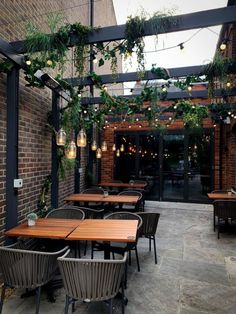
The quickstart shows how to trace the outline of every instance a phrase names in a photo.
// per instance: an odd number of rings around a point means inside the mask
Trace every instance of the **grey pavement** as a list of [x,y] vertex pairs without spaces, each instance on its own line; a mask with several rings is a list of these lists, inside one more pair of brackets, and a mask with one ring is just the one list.
[[[157,202],[147,201],[145,211],[157,212],[161,214],[156,236],[158,257],[158,265],[154,264],[154,254],[148,250],[148,240],[140,239],[138,244],[141,272],[137,271],[135,256],[132,257],[132,265],[128,267],[128,286],[126,290],[126,295],[129,301],[126,307],[126,314],[211,314],[236,314],[236,235],[223,233],[218,241],[217,234],[213,232],[212,211],[212,205]],[[4,303],[3,314],[30,314],[35,312],[35,301],[33,296],[25,299],[20,298],[22,291],[17,289],[8,291],[7,299]],[[65,294],[63,288],[56,291],[56,303],[50,303],[44,292],[41,298],[40,313],[60,314],[64,312]],[[108,307],[106,303],[89,303],[77,302],[75,313],[83,314],[90,313],[99,314],[108,313]],[[121,313],[120,300],[114,300],[114,314]]]

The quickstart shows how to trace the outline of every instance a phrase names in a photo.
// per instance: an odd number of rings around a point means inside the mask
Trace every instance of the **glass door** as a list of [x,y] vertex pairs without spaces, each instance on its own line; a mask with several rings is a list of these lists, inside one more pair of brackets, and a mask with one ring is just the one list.
[[185,163],[184,148],[185,136],[182,134],[168,134],[163,136],[163,143],[162,166],[162,178],[163,182],[162,191],[162,198],[170,200],[172,199],[177,200],[184,200],[185,180]]

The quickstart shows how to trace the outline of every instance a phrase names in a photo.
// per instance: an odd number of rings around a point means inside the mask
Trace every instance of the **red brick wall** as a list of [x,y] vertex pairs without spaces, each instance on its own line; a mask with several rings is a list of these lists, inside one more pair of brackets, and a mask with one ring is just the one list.
[[[22,72],[20,78],[19,101],[19,177],[23,179],[23,188],[19,189],[18,206],[18,222],[24,219],[27,212],[36,210],[38,200],[44,179],[51,171],[51,133],[46,125],[47,121],[47,112],[51,110],[51,92],[47,89],[42,90],[25,87],[24,75]],[[48,31],[46,20],[46,14],[53,12],[62,12],[65,16],[65,21],[70,23],[79,22],[85,25],[89,25],[89,1],[79,0],[68,1],[58,0],[49,0],[35,1],[31,0],[19,1],[9,1],[1,0],[0,29],[0,38],[9,41],[24,39],[25,35],[25,27],[28,21],[32,21],[43,27],[45,31]],[[5,169],[6,131],[6,74],[0,74],[0,181],[0,244],[4,239],[5,215]],[[96,3],[95,20],[96,25],[104,26],[117,24],[116,23],[111,0],[102,0]],[[60,180],[59,191],[59,205],[63,204],[63,198],[74,191],[74,171],[70,171],[64,180]],[[83,179],[84,181],[86,158],[86,154],[82,152],[81,166],[83,167],[81,187],[84,187]],[[71,64],[65,73],[65,77],[69,77],[71,70]],[[50,204],[50,193],[47,200]],[[105,13],[107,19],[102,19]]]

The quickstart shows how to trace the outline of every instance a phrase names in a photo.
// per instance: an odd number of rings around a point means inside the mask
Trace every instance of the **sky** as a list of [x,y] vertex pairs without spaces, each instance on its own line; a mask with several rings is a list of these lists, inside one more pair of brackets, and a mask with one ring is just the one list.
[[[189,40],[185,45],[184,51],[181,51],[178,47],[168,50],[151,53],[146,53],[146,70],[150,70],[153,64],[159,67],[169,68],[174,67],[179,67],[205,64],[213,60],[215,51],[221,26],[217,26],[199,30],[197,29],[173,33],[164,34],[158,36],[158,42],[151,36],[145,38],[145,51],[154,51],[168,47],[175,46],[185,41]],[[174,15],[183,14],[200,11],[223,7],[227,6],[227,0],[182,0],[178,1],[170,0],[113,0],[117,20],[117,24],[125,24],[126,20],[129,15],[137,15],[143,10],[152,15],[155,11],[174,10]],[[136,71],[137,65],[133,56],[132,61],[132,66],[127,63],[123,64],[123,72],[131,72]]]

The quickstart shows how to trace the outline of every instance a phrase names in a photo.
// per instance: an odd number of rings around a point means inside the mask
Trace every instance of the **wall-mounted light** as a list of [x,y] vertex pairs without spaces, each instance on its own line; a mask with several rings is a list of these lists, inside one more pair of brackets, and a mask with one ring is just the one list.
[[64,146],[66,142],[66,133],[63,129],[62,127],[61,129],[59,129],[56,135],[56,144],[59,146]]
[[102,155],[102,153],[101,148],[97,148],[96,153],[96,157],[97,159],[101,159]]
[[101,146],[101,150],[104,152],[107,151],[107,145],[106,141],[103,141]]
[[92,151],[96,151],[97,149],[97,144],[95,140],[94,139],[91,145],[91,149]]
[[77,137],[77,146],[80,147],[85,147],[87,144],[87,140],[86,131],[85,133],[84,129],[81,129],[78,134]]
[[65,155],[67,159],[75,159],[76,157],[76,146],[74,141],[71,141],[69,145],[67,151],[66,149]]

